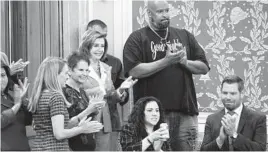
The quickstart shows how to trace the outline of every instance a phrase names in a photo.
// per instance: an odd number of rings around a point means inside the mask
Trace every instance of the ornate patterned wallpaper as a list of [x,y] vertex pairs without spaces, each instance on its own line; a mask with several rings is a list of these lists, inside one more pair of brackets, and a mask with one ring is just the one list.
[[[219,110],[223,107],[220,97],[220,83],[224,76],[231,74],[239,75],[245,82],[245,89],[244,104],[250,108],[268,114],[268,41],[268,1],[195,1],[179,1],[175,0],[170,1],[171,25],[180,28],[184,28],[194,34],[197,40],[204,49],[208,60],[212,70],[206,75],[195,75],[194,79],[196,86],[198,101],[200,112],[211,112]],[[148,19],[145,12],[145,2],[141,1],[133,1],[133,30],[135,30],[145,26]]]

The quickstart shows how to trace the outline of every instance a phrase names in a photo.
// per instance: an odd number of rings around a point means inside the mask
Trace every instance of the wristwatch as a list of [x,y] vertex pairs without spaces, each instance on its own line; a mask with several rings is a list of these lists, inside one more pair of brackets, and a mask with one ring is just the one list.
[[234,132],[234,133],[231,138],[236,139],[238,135],[237,132]]

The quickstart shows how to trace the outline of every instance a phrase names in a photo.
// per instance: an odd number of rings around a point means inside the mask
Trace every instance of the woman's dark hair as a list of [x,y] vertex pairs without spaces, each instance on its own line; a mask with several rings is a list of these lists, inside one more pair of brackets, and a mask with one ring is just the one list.
[[82,60],[89,64],[90,66],[90,61],[86,54],[82,52],[78,52],[76,51],[74,52],[68,57],[67,62],[70,69],[72,70],[76,67],[78,62]]
[[7,76],[8,82],[6,87],[3,92],[4,92],[5,95],[9,95],[8,92],[8,90],[12,88],[13,86],[12,85],[14,84],[11,78],[10,71],[10,70],[9,66],[4,63],[1,61],[1,68],[4,68],[5,71]]
[[103,38],[105,42],[104,51],[103,55],[105,55],[108,49],[108,43],[106,38],[105,35],[102,34],[97,31],[93,30],[88,30],[83,34],[82,38],[82,42],[80,44],[78,49],[80,53],[85,53],[88,57],[92,57],[90,56],[90,52],[93,46],[95,41],[97,40],[95,39]]
[[128,122],[134,125],[137,130],[138,134],[144,135],[142,134],[147,134],[145,128],[145,117],[144,113],[146,105],[150,102],[156,102],[159,108],[160,116],[160,118],[158,122],[154,127],[154,130],[156,130],[160,128],[160,124],[163,123],[164,123],[164,110],[160,101],[156,98],[152,96],[148,96],[146,97],[140,98],[135,104],[129,117]]

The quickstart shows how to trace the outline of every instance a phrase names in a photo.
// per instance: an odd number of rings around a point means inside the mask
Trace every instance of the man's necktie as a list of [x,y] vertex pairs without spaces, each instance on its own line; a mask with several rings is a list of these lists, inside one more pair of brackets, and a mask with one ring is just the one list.
[[[232,139],[233,140],[229,135],[228,138],[229,144],[228,142],[229,147],[229,151],[234,151],[233,143]],[[228,115],[229,114],[232,116],[236,113],[232,111],[228,111]]]
[[232,116],[236,113],[233,111],[228,111],[227,113],[231,115]]

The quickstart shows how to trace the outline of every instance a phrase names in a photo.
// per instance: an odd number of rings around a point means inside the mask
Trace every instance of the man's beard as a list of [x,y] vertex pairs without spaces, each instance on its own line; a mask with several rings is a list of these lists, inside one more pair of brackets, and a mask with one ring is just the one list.
[[154,26],[159,30],[163,30],[167,28],[170,24],[170,20],[168,18],[166,22],[162,22],[156,23],[152,17],[151,20],[151,21]]
[[158,23],[158,28],[161,29],[165,29],[169,26],[170,22],[169,19],[167,22],[161,23],[163,22]]

